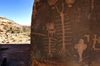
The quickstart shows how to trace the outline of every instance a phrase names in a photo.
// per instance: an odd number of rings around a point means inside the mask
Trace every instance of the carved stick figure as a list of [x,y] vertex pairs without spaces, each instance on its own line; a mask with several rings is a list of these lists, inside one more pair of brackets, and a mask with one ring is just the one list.
[[49,51],[48,56],[50,58],[54,57],[53,56],[51,52],[53,51],[52,44],[51,38],[52,40],[54,33],[55,35],[55,31],[56,31],[54,27],[54,23],[47,23],[46,25],[48,33],[49,43],[49,49],[48,47]]
[[92,49],[96,50],[100,50],[100,48],[96,48],[95,45],[96,45],[96,41],[98,41],[99,44],[100,42],[100,37],[98,38],[97,39],[97,35],[94,34],[93,45],[91,49],[92,51]]
[[84,40],[82,39],[80,39],[79,44],[76,44],[74,48],[77,49],[78,53],[80,58],[79,57],[79,62],[82,62],[83,59],[82,58],[83,51],[88,47],[86,46],[88,45],[84,44]]
[[70,55],[68,51],[65,47],[66,46],[65,41],[65,28],[64,19],[64,15],[66,15],[62,12],[64,12],[64,3],[62,3],[62,9],[61,13],[56,5],[55,6],[56,8],[58,13],[60,14],[62,25],[62,33],[63,31],[62,35],[63,33],[62,42],[63,40],[62,48],[59,52],[60,55],[66,55],[66,51],[68,55]]

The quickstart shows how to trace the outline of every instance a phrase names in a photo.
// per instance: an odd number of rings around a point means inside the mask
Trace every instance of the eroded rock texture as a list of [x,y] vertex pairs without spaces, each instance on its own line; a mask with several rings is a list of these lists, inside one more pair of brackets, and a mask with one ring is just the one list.
[[31,48],[32,62],[33,60],[32,66],[100,66],[100,0],[35,0],[34,4],[32,17],[31,36]]

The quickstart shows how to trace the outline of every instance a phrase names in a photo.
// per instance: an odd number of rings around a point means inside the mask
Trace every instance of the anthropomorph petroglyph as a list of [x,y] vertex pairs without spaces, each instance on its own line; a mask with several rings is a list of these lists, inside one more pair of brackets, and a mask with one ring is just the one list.
[[87,46],[88,45],[84,44],[84,40],[82,39],[80,39],[79,44],[76,44],[74,48],[77,49],[79,56],[79,62],[82,62],[83,58],[82,57],[83,51],[86,50]]
[[[54,23],[48,23],[46,24],[46,29],[48,31],[48,36],[47,36],[48,38],[44,38],[44,45],[46,45],[45,48],[46,50],[49,49],[49,52],[48,55],[47,55],[49,58],[52,58],[53,56],[51,52],[55,52],[56,49],[55,49],[55,46],[56,44],[55,44],[56,39],[53,38],[54,33],[55,34],[55,31],[56,31],[54,27]],[[46,40],[45,39],[48,39],[48,41]],[[47,47],[47,45],[49,46]],[[51,48],[53,48],[51,49]],[[52,40],[51,40],[52,39]],[[49,44],[49,45],[48,44]]]
[[100,48],[97,48],[95,47],[97,40],[99,44],[100,42],[100,36],[98,39],[97,36],[98,35],[94,34],[93,44],[92,49],[96,50],[100,50]]
[[[55,5],[57,12],[60,14],[61,20],[57,20],[56,22],[56,24],[57,22],[56,26],[58,30],[56,31],[58,31],[57,34],[57,35],[61,35],[62,34],[62,39],[60,41],[64,42],[63,43],[59,45],[62,45],[62,48],[59,52],[60,55],[66,55],[66,52],[69,56],[70,54],[66,48],[65,49],[66,44],[70,44],[69,43],[65,43],[66,39],[65,41],[66,35],[65,34],[69,33],[73,33],[68,31],[68,30],[72,29],[70,27],[72,26],[68,24],[70,24],[70,22],[67,23],[63,21],[65,20],[64,17],[65,14],[63,13],[64,11],[64,3],[62,3],[62,10],[61,13],[56,5]],[[58,22],[61,21],[61,25],[60,23],[57,23]],[[60,27],[61,26],[63,27]],[[59,28],[60,29],[58,29],[58,28]],[[67,30],[66,31],[66,29],[67,29]],[[60,32],[59,33],[59,31],[60,31]],[[62,32],[63,33],[61,33],[61,32]],[[59,42],[59,41],[58,40],[58,42]]]
[[54,27],[54,23],[47,23],[46,26],[48,33],[49,38],[51,36],[52,37],[55,32],[56,31]]

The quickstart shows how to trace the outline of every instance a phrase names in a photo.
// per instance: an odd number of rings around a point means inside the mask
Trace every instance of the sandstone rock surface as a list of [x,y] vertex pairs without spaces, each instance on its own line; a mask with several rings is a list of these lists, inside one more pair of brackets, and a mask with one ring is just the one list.
[[100,7],[100,0],[35,0],[33,10],[32,18],[31,35],[31,53],[33,61],[32,66],[100,66],[100,28]]

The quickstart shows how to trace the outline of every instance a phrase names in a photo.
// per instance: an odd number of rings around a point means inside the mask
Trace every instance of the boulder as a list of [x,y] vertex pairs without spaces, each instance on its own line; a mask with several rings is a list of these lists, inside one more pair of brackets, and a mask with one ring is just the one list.
[[33,7],[32,17],[31,30],[31,50],[32,62],[32,66],[100,66],[100,0],[35,0]]

